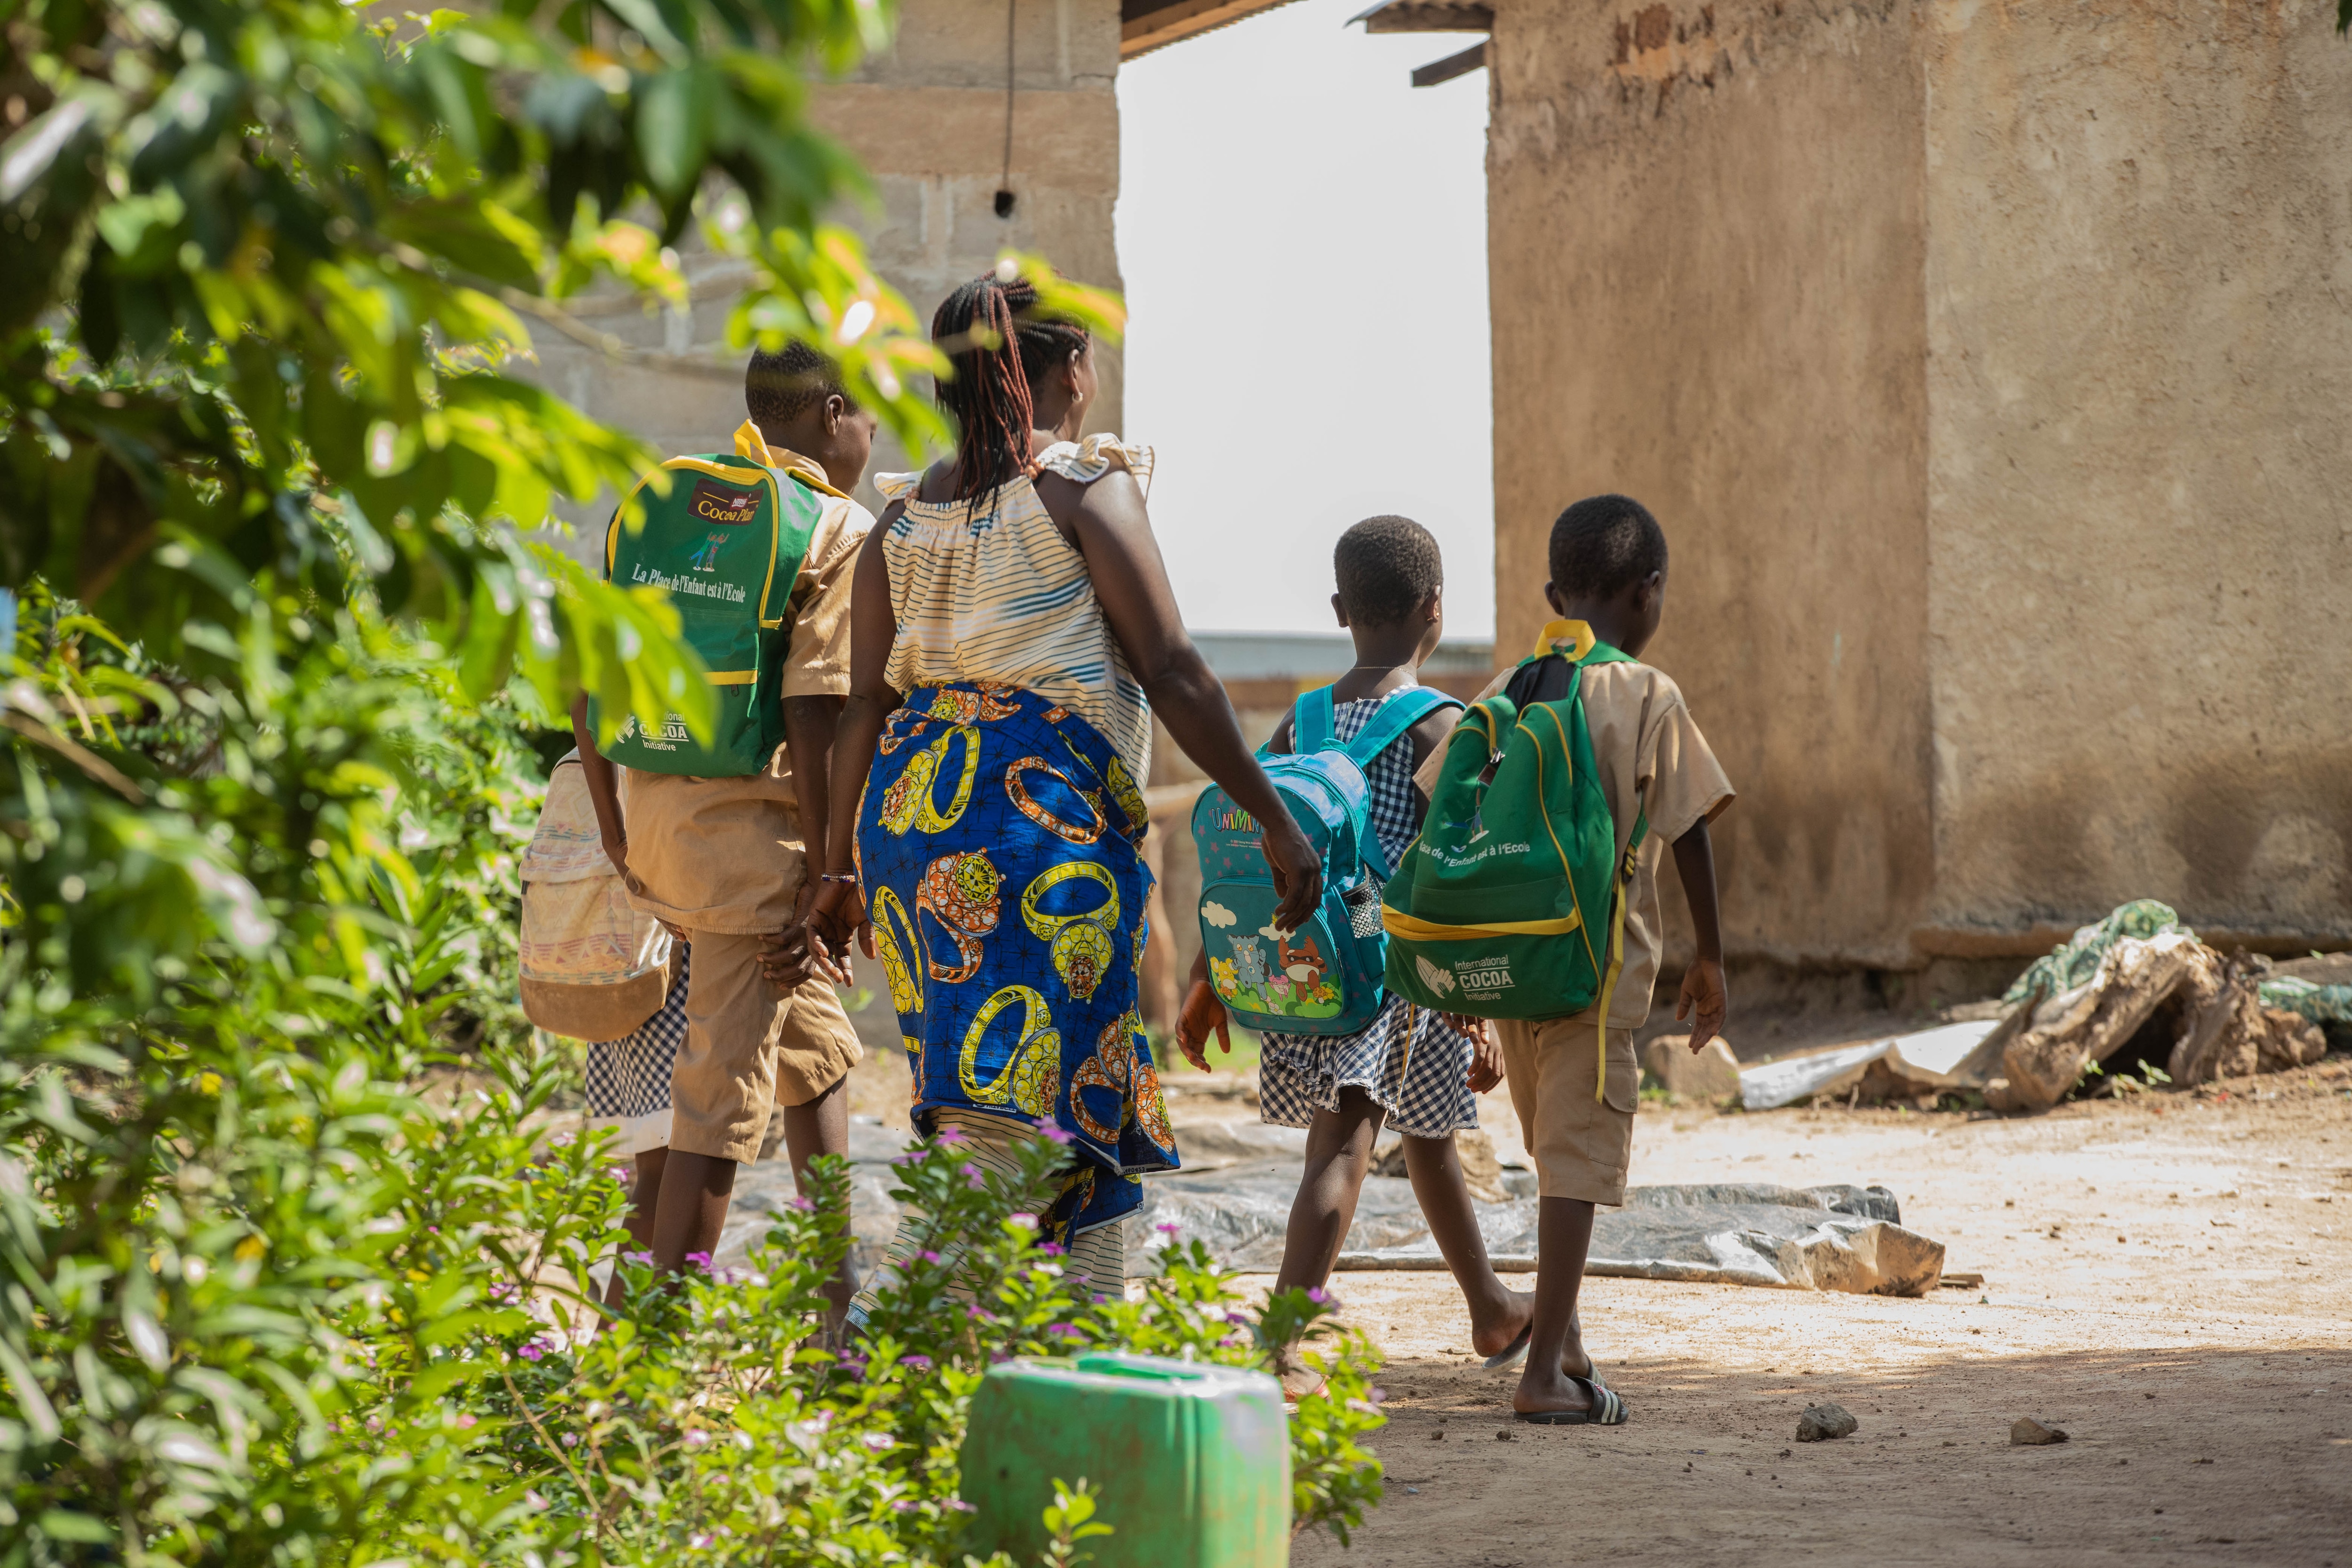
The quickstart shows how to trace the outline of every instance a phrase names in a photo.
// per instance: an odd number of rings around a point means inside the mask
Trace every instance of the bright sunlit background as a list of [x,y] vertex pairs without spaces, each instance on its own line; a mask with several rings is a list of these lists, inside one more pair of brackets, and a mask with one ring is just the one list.
[[1491,447],[1484,165],[1488,80],[1483,69],[1428,89],[1410,87],[1409,71],[1478,43],[1475,33],[1369,37],[1343,23],[1370,0],[1296,0],[1290,5],[1133,60],[1119,70],[1122,161],[1117,237],[1131,315],[1126,356],[1125,433],[1159,451],[1150,505],[1188,623],[1204,629],[1329,630],[1330,547],[1341,530],[1365,515],[1400,511],[1429,526],[1445,552],[1449,637],[1490,637],[1493,627]]

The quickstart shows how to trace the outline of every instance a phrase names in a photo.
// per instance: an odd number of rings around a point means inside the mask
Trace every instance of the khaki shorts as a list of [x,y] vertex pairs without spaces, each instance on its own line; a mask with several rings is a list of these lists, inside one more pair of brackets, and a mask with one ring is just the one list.
[[797,1106],[814,1100],[839,1082],[862,1058],[862,1047],[831,983],[814,975],[790,992],[772,984],[759,969],[761,937],[691,931],[692,971],[686,1007],[687,1037],[673,1068],[670,1148],[748,1163],[758,1157],[773,1105]]
[[1616,1205],[1622,1204],[1639,1088],[1639,1068],[1630,1029],[1611,1028],[1607,1041],[1607,1067],[1602,1096],[1596,1100],[1597,1047],[1595,1025],[1586,1017],[1537,1021],[1496,1020],[1496,1027],[1512,1100],[1519,1117],[1524,1142],[1538,1169],[1539,1195]]

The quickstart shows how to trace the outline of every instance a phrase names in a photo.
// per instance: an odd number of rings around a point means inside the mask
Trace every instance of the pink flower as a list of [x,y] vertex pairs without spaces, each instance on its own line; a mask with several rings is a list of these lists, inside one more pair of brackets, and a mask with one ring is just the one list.
[[608,1174],[611,1180],[617,1184],[625,1185],[629,1184],[634,1173],[631,1167],[625,1165],[615,1165],[608,1168]]
[[863,1436],[859,1440],[863,1446],[871,1452],[878,1453],[887,1451],[895,1446],[894,1440],[884,1433],[869,1433]]
[[461,1429],[469,1429],[478,1424],[478,1418],[470,1413],[461,1413],[457,1417],[456,1425]]
[[706,1272],[710,1269],[712,1259],[710,1253],[704,1251],[698,1251],[686,1254],[683,1260],[686,1264]]
[[1049,1256],[1060,1256],[1066,1253],[1066,1249],[1062,1244],[1055,1242],[1045,1242],[1041,1245],[1040,1250]]
[[1160,1222],[1155,1225],[1154,1229],[1161,1234],[1174,1235],[1181,1231],[1181,1226],[1175,1222]]
[[648,1249],[639,1251],[625,1251],[621,1255],[623,1262],[635,1267],[652,1267],[654,1260],[653,1255]]
[[790,1202],[791,1207],[801,1212],[814,1212],[815,1205],[813,1201],[804,1195],[796,1194]]
[[1063,1337],[1078,1335],[1079,1331],[1076,1327],[1067,1324],[1055,1323],[1047,1326],[1045,1331],[1048,1336]]
[[698,1449],[708,1445],[711,1439],[708,1431],[700,1428],[689,1428],[681,1433],[681,1441],[685,1447],[690,1449]]
[[691,1535],[688,1542],[690,1549],[698,1550],[708,1549],[713,1542],[713,1538],[709,1532],[698,1532]]
[[1041,1135],[1058,1144],[1068,1145],[1075,1141],[1072,1135],[1058,1126],[1040,1121],[1038,1129]]
[[577,1434],[567,1432],[562,1436],[562,1442],[564,1447],[571,1447],[578,1446],[580,1439]]
[[546,1349],[536,1338],[519,1347],[517,1353],[526,1360],[534,1363],[541,1359],[546,1353]]
[[1327,1290],[1319,1287],[1307,1289],[1307,1294],[1309,1300],[1318,1305],[1324,1305],[1329,1303],[1330,1298]]
[[923,1261],[934,1264],[942,1262],[941,1255],[934,1250],[925,1249],[919,1255]]
[[544,1510],[550,1507],[549,1500],[534,1489],[526,1492],[524,1500],[528,1506],[536,1510]]
[[932,1358],[919,1354],[910,1354],[902,1358],[902,1364],[917,1371],[928,1371],[933,1364]]
[[960,1499],[950,1499],[942,1505],[950,1510],[958,1512],[976,1512],[976,1507]]
[[965,1135],[956,1127],[950,1125],[941,1128],[936,1135],[935,1142],[947,1145],[959,1144],[968,1141]]
[[913,1500],[901,1499],[894,1501],[892,1505],[894,1511],[900,1513],[906,1513],[914,1511],[920,1506]]

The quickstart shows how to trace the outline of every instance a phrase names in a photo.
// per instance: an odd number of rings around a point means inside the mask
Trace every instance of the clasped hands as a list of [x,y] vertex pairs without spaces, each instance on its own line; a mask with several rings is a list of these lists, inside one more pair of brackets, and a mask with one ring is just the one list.
[[760,963],[765,978],[782,989],[794,989],[814,974],[839,985],[852,984],[848,952],[853,931],[868,958],[876,955],[860,891],[853,883],[832,881],[804,883],[797,900],[794,920],[781,931],[761,936]]

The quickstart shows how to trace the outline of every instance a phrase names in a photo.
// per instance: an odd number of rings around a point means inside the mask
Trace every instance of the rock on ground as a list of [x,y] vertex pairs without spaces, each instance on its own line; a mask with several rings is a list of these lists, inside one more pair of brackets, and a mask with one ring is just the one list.
[[1842,1405],[1833,1402],[1809,1406],[1801,1414],[1796,1435],[1799,1442],[1817,1442],[1842,1438],[1858,1430],[1858,1419]]
[[1643,1072],[1671,1092],[1692,1100],[1717,1100],[1736,1095],[1740,1091],[1739,1064],[1727,1039],[1718,1036],[1695,1056],[1689,1049],[1689,1034],[1661,1036],[1643,1047],[1642,1061]]
[[2038,1446],[2063,1443],[2070,1440],[2070,1435],[2063,1429],[2031,1417],[2021,1417],[2012,1424],[2010,1434],[2011,1444],[2020,1446]]

